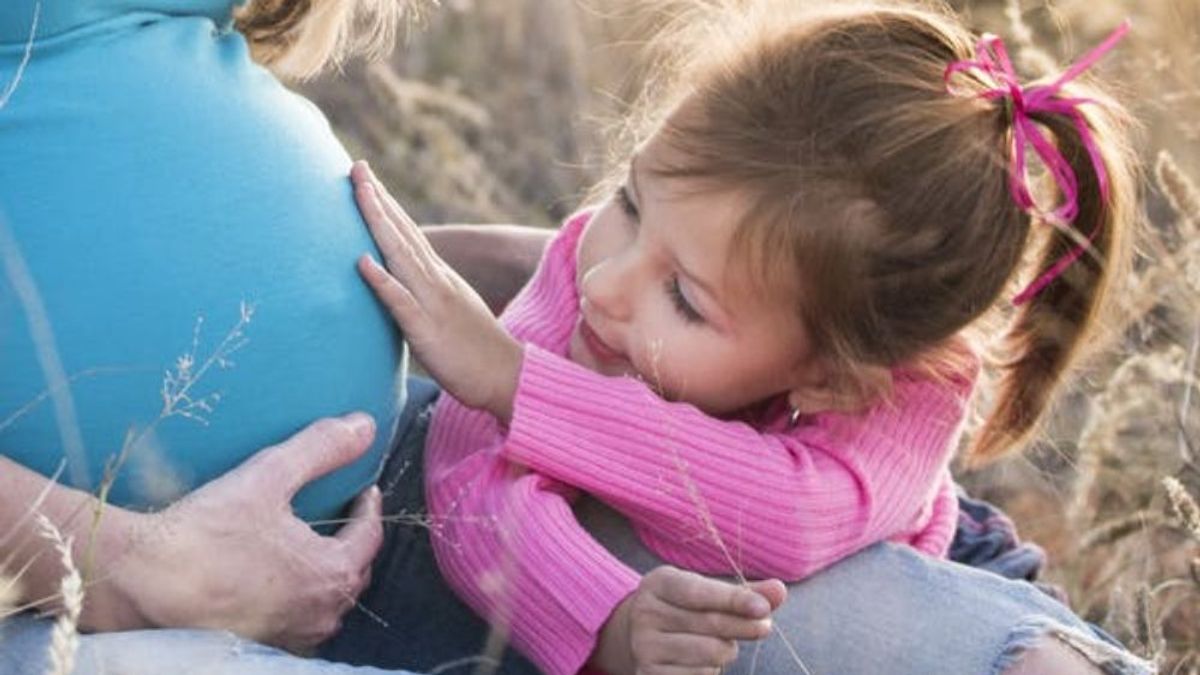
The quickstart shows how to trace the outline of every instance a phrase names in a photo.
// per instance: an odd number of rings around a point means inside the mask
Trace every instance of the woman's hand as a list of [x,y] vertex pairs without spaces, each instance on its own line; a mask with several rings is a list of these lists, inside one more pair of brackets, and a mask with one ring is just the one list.
[[771,631],[770,613],[779,607],[787,595],[782,582],[773,580],[753,582],[745,586],[706,577],[670,566],[660,566],[646,575],[635,592],[619,605],[602,630],[592,664],[613,675],[642,675],[661,674],[680,675],[717,673],[737,658],[737,640],[756,640],[766,637]]
[[370,581],[371,563],[382,541],[380,491],[372,486],[354,504],[349,523],[331,537],[320,536],[293,514],[289,503],[299,489],[316,478],[353,461],[366,450],[374,436],[374,426],[368,415],[354,414],[342,418],[319,420],[283,443],[261,451],[236,469],[205,485],[159,514],[137,514],[124,555],[118,554],[106,583],[122,596],[146,625],[165,627],[200,627],[230,630],[242,636],[295,651],[310,649],[337,632],[343,615]]
[[425,235],[378,182],[363,162],[354,165],[351,174],[359,207],[384,258],[386,270],[366,254],[359,261],[358,270],[403,330],[413,353],[442,387],[465,405],[490,411],[503,423],[509,422],[522,359],[521,345],[506,332],[477,293],[433,249]]

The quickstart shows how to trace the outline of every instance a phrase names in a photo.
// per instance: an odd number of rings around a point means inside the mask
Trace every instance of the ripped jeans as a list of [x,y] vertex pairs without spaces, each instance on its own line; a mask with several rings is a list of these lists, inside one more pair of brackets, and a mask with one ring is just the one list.
[[[905,546],[883,543],[869,548],[800,583],[791,585],[787,602],[775,615],[776,634],[757,644],[742,644],[738,661],[724,672],[766,675],[792,673],[819,675],[958,675],[1003,673],[1017,661],[1023,650],[1046,636],[1059,639],[1108,675],[1140,675],[1155,672],[1149,664],[1134,657],[1031,583],[1007,579],[994,572],[928,558]],[[490,660],[504,674],[524,675],[538,670],[509,648],[497,657],[488,656],[489,627],[455,597],[439,576],[425,528],[391,525],[373,571],[373,583],[346,619],[343,630],[321,649],[318,658],[300,658],[217,631],[163,630],[89,635],[81,639],[75,675],[159,675],[163,673],[207,675],[365,675],[399,671],[469,673]],[[423,513],[421,458],[428,416],[419,418],[395,450],[380,480],[386,513]],[[0,674],[9,675],[45,674],[51,622],[22,615],[0,625]],[[619,516],[596,502],[583,502],[578,511],[581,521],[602,542],[632,566],[645,570],[658,564]],[[428,401],[436,392],[423,392]]]

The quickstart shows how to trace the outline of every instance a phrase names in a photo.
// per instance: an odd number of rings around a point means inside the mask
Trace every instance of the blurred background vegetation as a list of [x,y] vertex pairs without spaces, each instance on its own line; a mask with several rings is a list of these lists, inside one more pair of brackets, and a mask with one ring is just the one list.
[[[1018,68],[1030,76],[1067,62],[1093,46],[1125,17],[1133,19],[1134,33],[1099,67],[1142,120],[1141,148],[1146,167],[1144,232],[1140,233],[1138,271],[1121,292],[1123,321],[1113,325],[1111,347],[1076,382],[1047,426],[1043,439],[1023,455],[959,477],[972,493],[999,503],[1012,514],[1023,534],[1047,549],[1051,563],[1046,578],[1068,590],[1074,608],[1162,665],[1163,673],[1200,673],[1200,512],[1193,499],[1200,491],[1200,412],[1194,402],[1200,327],[1200,93],[1200,3],[1196,0],[959,0],[953,3],[977,30],[999,33],[1018,53]],[[301,88],[323,108],[353,155],[367,159],[419,222],[512,222],[550,227],[576,207],[605,170],[605,150],[613,129],[639,88],[639,50],[653,23],[632,17],[632,0],[446,0],[421,4],[405,38],[392,57],[373,64],[356,63]]]

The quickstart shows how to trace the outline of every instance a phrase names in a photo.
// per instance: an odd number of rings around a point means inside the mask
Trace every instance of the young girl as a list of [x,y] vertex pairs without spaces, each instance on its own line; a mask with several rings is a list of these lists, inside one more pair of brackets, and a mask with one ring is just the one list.
[[[669,651],[669,666],[722,666],[732,658],[728,640],[760,636],[769,624],[745,612],[695,603],[657,629],[675,641],[673,651],[630,646],[631,597],[639,577],[580,529],[570,506],[581,490],[628,516],[644,545],[662,560],[699,572],[798,581],[877,541],[901,542],[931,556],[944,556],[957,520],[953,485],[948,469],[979,368],[966,333],[996,306],[1015,300],[1003,378],[967,458],[993,459],[1027,437],[1095,324],[1112,278],[1127,262],[1126,236],[1134,210],[1134,165],[1124,139],[1123,109],[1077,77],[1108,45],[1056,80],[1033,87],[1018,83],[999,40],[974,41],[948,16],[927,10],[862,5],[803,17],[774,4],[714,17],[700,37],[652,135],[637,146],[611,199],[567,219],[534,277],[498,322],[362,166],[355,173],[358,200],[391,273],[364,256],[359,269],[404,330],[414,352],[449,394],[438,403],[427,446],[427,492],[441,571],[464,599],[492,623],[510,626],[514,642],[548,673],[571,673],[590,663],[615,673],[646,668]],[[1035,203],[1027,170],[1027,141],[1050,170],[1050,211]],[[1014,299],[1007,289],[1026,261],[1036,274]]]

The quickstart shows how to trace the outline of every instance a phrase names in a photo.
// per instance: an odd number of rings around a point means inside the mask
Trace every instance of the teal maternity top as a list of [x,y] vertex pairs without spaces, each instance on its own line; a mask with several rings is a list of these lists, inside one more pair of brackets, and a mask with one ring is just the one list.
[[317,418],[361,409],[375,416],[378,438],[366,458],[304,489],[293,504],[306,519],[330,518],[376,476],[402,406],[403,351],[395,331],[353,268],[356,257],[372,247],[347,181],[350,160],[319,111],[251,61],[243,37],[231,29],[232,2],[217,0],[41,0],[0,1],[0,97],[19,78],[0,115],[0,453],[48,476],[64,465],[61,481],[93,491],[112,473],[111,502],[132,508],[156,508],[237,465],[255,451],[281,441]]

